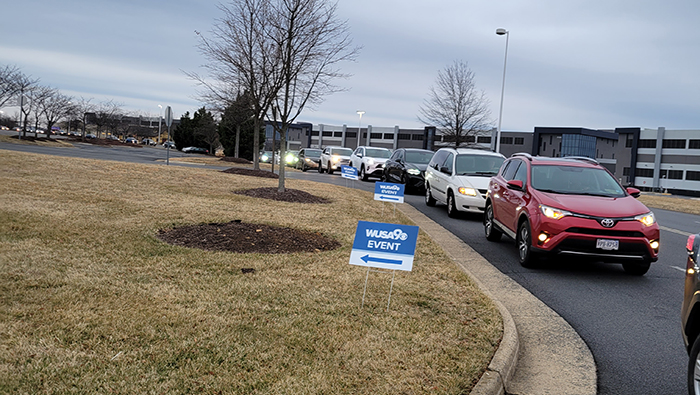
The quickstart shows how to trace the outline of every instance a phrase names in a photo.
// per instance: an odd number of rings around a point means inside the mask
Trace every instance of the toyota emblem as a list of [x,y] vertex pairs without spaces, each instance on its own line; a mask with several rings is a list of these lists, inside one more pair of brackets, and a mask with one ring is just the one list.
[[602,219],[600,222],[603,227],[610,228],[614,226],[615,225],[615,221],[613,219],[605,218],[606,219]]

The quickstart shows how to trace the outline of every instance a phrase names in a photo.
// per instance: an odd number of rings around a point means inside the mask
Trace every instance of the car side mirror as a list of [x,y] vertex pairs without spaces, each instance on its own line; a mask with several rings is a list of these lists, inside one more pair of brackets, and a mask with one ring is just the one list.
[[441,166],[443,167],[440,167],[439,171],[446,174],[451,174],[450,170],[445,166]]
[[507,186],[509,189],[522,191],[523,189],[523,182],[520,180],[511,180],[507,182]]
[[640,190],[636,188],[630,187],[629,186],[626,190],[628,194],[635,198],[639,198],[639,197],[641,194]]

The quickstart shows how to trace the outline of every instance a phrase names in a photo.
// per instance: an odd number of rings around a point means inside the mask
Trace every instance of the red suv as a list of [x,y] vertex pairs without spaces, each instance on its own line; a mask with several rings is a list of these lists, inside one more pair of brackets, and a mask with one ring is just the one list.
[[580,157],[549,158],[522,154],[515,154],[504,162],[497,175],[491,179],[486,199],[484,222],[485,235],[489,241],[499,241],[503,232],[516,241],[519,254],[519,260],[522,266],[531,268],[540,254],[556,256],[586,256],[601,261],[622,263],[625,272],[636,275],[643,275],[658,258],[660,230],[653,213],[642,203],[637,200],[640,190],[633,188],[624,189],[610,172],[593,159]]

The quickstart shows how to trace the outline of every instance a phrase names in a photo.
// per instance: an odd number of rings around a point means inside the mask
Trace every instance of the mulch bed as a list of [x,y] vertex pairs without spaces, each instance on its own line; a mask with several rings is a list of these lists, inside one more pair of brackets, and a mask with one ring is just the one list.
[[287,188],[284,192],[279,192],[277,187],[266,187],[264,188],[260,188],[240,190],[234,190],[233,193],[252,197],[268,199],[279,201],[298,203],[323,204],[332,203],[329,199],[318,197],[301,190],[291,189]]
[[249,160],[243,158],[227,157],[222,157],[221,160],[223,161],[236,163],[247,164],[252,164],[253,162]]
[[168,230],[162,230],[156,235],[159,239],[169,244],[212,251],[225,251],[237,253],[272,253],[316,252],[332,250],[340,247],[340,243],[319,233],[305,231],[284,227],[275,227],[267,225],[246,223],[238,221],[185,226]]
[[264,170],[258,170],[243,168],[230,168],[225,170],[222,170],[222,172],[232,174],[236,174],[250,176],[269,178],[278,179],[279,175],[270,171]]

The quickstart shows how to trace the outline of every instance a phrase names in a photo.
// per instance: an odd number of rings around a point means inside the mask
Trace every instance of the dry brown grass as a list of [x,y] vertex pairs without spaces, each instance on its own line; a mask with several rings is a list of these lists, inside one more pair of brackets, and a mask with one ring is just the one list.
[[700,215],[700,200],[684,197],[654,194],[647,194],[643,193],[638,199],[650,208],[656,208],[693,214]]
[[[237,394],[320,394],[353,393],[374,394],[467,393],[486,367],[499,341],[502,323],[495,307],[425,234],[420,233],[413,272],[397,272],[389,312],[386,306],[390,275],[371,274],[365,307],[360,309],[365,269],[347,264],[357,220],[409,223],[406,217],[383,218],[382,203],[373,201],[371,193],[290,179],[287,185],[334,201],[329,205],[310,205],[258,200],[230,192],[235,189],[278,185],[276,180],[238,176],[210,170],[86,160],[0,151],[0,393],[34,394],[80,393],[167,394],[195,392]],[[337,239],[343,246],[331,252],[269,255],[210,252],[168,245],[155,238],[157,230],[184,224],[231,221],[235,219],[315,231]],[[255,273],[243,274],[241,268],[255,268]]]

